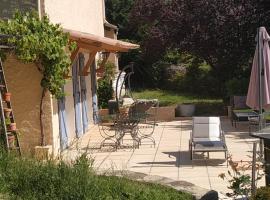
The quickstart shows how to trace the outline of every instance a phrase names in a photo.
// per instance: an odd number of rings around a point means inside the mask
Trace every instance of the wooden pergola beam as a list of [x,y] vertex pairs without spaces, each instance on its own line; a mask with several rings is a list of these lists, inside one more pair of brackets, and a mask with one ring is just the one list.
[[106,53],[100,64],[100,67],[103,68],[106,62],[107,62],[110,55],[110,52],[106,52]]
[[90,44],[82,42],[77,42],[77,45],[82,49],[84,49],[88,51],[96,51],[97,52],[103,50],[101,48],[95,45]]
[[76,57],[80,50],[80,48],[78,44],[76,48],[73,52],[72,52],[70,57],[71,61],[71,63],[73,63]]
[[90,67],[94,60],[96,55],[97,51],[92,51],[89,53],[89,57],[88,60],[80,74],[82,76],[87,76],[90,72],[87,71],[91,68]]

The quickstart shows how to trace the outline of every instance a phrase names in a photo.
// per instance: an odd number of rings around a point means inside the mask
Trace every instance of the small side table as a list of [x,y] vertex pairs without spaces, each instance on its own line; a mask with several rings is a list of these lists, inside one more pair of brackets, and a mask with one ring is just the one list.
[[257,114],[259,113],[253,112],[255,111],[245,112],[237,111],[233,111],[232,121],[232,125],[234,125],[235,129],[237,124],[237,123],[241,121],[248,121],[249,118],[252,118],[260,116]]

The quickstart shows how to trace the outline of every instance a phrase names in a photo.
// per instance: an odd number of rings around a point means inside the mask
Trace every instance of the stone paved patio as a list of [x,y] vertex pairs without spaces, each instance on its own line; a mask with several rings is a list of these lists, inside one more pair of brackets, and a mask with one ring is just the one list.
[[[81,153],[87,150],[94,159],[94,167],[99,171],[128,170],[136,172],[141,172],[150,175],[157,175],[167,177],[176,180],[186,181],[206,189],[212,189],[224,193],[228,191],[227,187],[228,183],[217,176],[221,173],[227,173],[228,169],[224,157],[224,153],[210,153],[210,160],[199,160],[192,163],[190,159],[190,153],[188,149],[191,127],[191,120],[177,120],[179,121],[163,122],[159,123],[155,130],[154,137],[156,141],[156,146],[144,144],[138,149],[133,150],[132,148],[126,149],[120,149],[117,151],[108,151],[108,149],[96,150],[92,148],[97,146],[101,140],[97,127],[93,126],[87,134],[86,134],[69,149],[63,153],[63,158],[69,160],[73,159]],[[225,117],[222,121],[222,127],[225,133],[227,146],[230,154],[232,154],[234,161],[250,161],[251,159],[253,142],[258,140],[249,137],[247,124],[243,123],[239,124],[236,128],[232,127],[230,121]]]

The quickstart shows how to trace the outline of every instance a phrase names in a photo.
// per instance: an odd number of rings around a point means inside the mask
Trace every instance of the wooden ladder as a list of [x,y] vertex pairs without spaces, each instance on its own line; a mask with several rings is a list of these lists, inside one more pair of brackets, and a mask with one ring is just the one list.
[[16,128],[15,120],[10,99],[10,95],[8,99],[8,96],[10,93],[9,94],[5,78],[3,66],[2,62],[0,57],[0,107],[0,111],[1,131],[1,136],[4,146],[8,152],[15,152],[19,155],[21,155],[21,150],[18,135],[18,131]]

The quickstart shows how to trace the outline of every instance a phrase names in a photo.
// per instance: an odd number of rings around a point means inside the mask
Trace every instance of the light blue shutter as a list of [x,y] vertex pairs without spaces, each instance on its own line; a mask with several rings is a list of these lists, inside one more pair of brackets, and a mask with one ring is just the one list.
[[79,86],[78,69],[78,59],[76,59],[76,60],[73,64],[72,68],[73,86],[73,95],[74,99],[75,117],[75,129],[77,137],[78,137],[82,136],[83,130],[82,125],[81,103],[81,98]]
[[98,116],[96,115],[98,112],[98,105],[97,92],[97,88],[96,71],[96,62],[94,61],[91,66],[91,82],[92,98],[93,114],[94,124],[98,123]]
[[[87,89],[86,85],[85,76],[80,76],[81,95],[82,115],[83,127],[83,132],[86,133],[88,129],[89,120],[88,117],[88,109],[86,93],[87,95]],[[84,63],[85,59],[83,54],[81,52],[79,55],[79,66],[80,72],[82,71],[84,67]]]
[[65,97],[62,97],[62,98],[58,100],[58,108],[59,124],[60,141],[61,148],[62,150],[67,148],[68,144],[68,134],[66,118],[65,103]]

